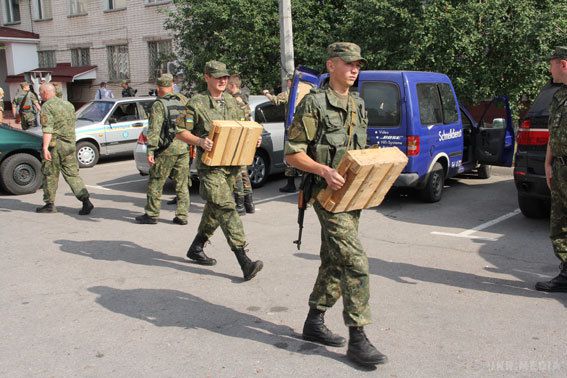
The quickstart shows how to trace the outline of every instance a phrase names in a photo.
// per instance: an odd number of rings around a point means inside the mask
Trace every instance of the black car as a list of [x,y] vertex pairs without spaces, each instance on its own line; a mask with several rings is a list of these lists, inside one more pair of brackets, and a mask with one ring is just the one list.
[[554,94],[560,88],[562,84],[549,83],[541,90],[523,119],[520,125],[517,138],[517,149],[515,157],[514,179],[518,193],[518,201],[521,212],[528,218],[544,218],[549,216],[550,210],[550,192],[546,182],[544,163],[549,135],[548,125],[550,105]]

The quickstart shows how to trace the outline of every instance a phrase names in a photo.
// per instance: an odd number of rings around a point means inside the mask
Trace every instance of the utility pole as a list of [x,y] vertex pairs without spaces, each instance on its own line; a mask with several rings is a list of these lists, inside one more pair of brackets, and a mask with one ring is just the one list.
[[286,76],[289,74],[293,74],[295,66],[294,61],[293,35],[292,28],[292,22],[291,5],[290,0],[279,0],[280,33],[281,74],[282,88],[284,91],[286,88]]

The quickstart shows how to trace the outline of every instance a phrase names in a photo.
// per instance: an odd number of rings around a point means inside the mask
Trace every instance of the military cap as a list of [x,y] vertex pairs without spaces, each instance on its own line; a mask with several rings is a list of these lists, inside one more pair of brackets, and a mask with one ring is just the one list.
[[171,87],[173,84],[173,76],[170,74],[162,74],[157,80],[157,85],[161,87]]
[[356,61],[361,61],[366,64],[368,62],[361,55],[361,50],[359,46],[353,43],[347,42],[336,42],[329,45],[327,49],[329,59],[332,58],[337,57],[341,58],[344,62],[350,63]]
[[213,61],[208,61],[205,65],[205,74],[206,74],[215,78],[218,78],[226,76],[230,76],[225,64],[219,61],[211,60]]
[[567,60],[567,47],[565,46],[557,46],[549,57],[548,60],[559,59],[563,60]]

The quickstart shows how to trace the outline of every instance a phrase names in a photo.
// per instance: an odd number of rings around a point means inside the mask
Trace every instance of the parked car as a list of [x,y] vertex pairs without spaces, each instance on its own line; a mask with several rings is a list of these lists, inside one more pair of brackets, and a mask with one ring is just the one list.
[[[135,146],[143,127],[147,125],[147,119],[151,105],[155,99],[154,97],[132,97],[124,98],[97,100],[87,103],[77,111],[76,136],[77,157],[80,168],[87,168],[95,166],[101,156],[111,156],[123,154],[130,154]],[[36,128],[28,130],[41,136],[41,128]]]
[[33,193],[40,188],[42,181],[41,164],[42,138],[38,136],[16,129],[10,127],[6,124],[0,124],[0,186],[8,193],[17,195]]
[[[400,71],[361,71],[353,88],[364,100],[368,115],[367,144],[385,147],[397,147],[408,156],[408,163],[394,185],[416,188],[425,202],[436,202],[441,199],[445,180],[462,173],[474,171],[482,178],[489,178],[491,165],[511,167],[514,150],[514,133],[508,99],[504,97],[495,98],[486,110],[482,119],[477,123],[459,103],[450,79],[444,74],[432,72]],[[304,67],[298,67],[290,94],[290,106],[287,124],[291,124],[298,97],[308,92],[310,88],[325,85],[328,78],[327,74],[321,75]],[[495,117],[494,108],[503,109],[505,115]]]
[[[275,106],[263,96],[250,96],[249,103],[253,120],[263,125],[264,129],[262,136],[262,142],[260,146],[256,151],[253,163],[249,168],[250,179],[253,187],[262,187],[270,175],[283,172],[286,166],[283,161],[284,153],[284,139],[285,131],[284,127],[285,109],[284,105]],[[147,135],[147,127],[144,127],[142,132],[139,137],[134,152],[134,157],[137,168],[141,175],[146,175],[150,172],[146,157]],[[196,176],[197,172],[192,168],[192,175]]]
[[523,215],[530,218],[543,218],[549,216],[551,203],[550,192],[546,182],[544,165],[549,133],[548,127],[549,109],[554,94],[560,88],[561,84],[548,83],[540,92],[521,122],[517,138],[517,148],[515,158],[514,179],[518,194],[518,204]]

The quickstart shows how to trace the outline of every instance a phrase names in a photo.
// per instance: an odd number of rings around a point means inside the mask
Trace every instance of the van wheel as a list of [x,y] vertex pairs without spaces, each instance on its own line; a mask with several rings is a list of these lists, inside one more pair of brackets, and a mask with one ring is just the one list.
[[478,177],[481,179],[487,179],[491,177],[492,167],[493,166],[487,165],[480,165],[478,168],[477,173],[478,171]]
[[518,194],[518,201],[519,207],[523,215],[528,218],[532,218],[536,219],[545,218],[549,217],[550,213],[550,203],[547,201],[541,199],[525,196]]
[[435,163],[432,170],[429,174],[426,185],[420,192],[420,196],[423,201],[431,203],[437,202],[441,200],[444,184],[444,171],[442,165],[439,163]]

